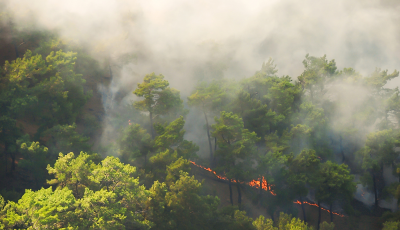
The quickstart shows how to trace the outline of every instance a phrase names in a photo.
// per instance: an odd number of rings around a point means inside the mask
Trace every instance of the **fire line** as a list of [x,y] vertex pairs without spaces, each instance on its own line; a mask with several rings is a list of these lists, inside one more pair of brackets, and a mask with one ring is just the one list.
[[[217,173],[210,168],[207,168],[203,166],[197,164],[193,161],[191,161],[189,162],[196,166],[214,174],[219,179],[228,181],[229,180],[227,177],[218,175]],[[262,189],[271,193],[271,194],[275,196],[276,195],[272,189],[271,190],[271,185],[268,185],[268,184],[264,177],[262,177]],[[245,185],[246,184],[252,187],[259,188],[260,188],[260,178],[257,180],[253,180],[249,182],[245,183]],[[232,182],[237,183],[242,183],[242,185],[245,182],[240,181],[238,182],[235,180],[231,180]]]
[[[229,180],[227,177],[218,175],[217,173],[210,168],[205,167],[197,164],[193,161],[190,161],[191,164],[214,174],[219,179],[228,181]],[[263,176],[262,179],[262,189],[269,192],[273,195],[276,196],[276,194],[271,188],[273,185],[268,184],[268,183]],[[253,180],[247,183],[246,184],[252,187],[259,188],[260,188],[260,178],[257,180]],[[312,206],[318,207],[318,204],[307,202],[308,201],[303,201],[303,204],[306,204]],[[344,217],[344,215],[336,212],[332,212],[332,214],[342,217]],[[294,201],[293,203],[301,205],[302,203],[301,201],[297,200],[298,201]],[[328,212],[329,213],[331,213],[331,211],[327,209],[321,207],[321,209]],[[236,180],[232,180],[232,182],[237,183],[237,181]],[[240,181],[239,181],[238,183],[245,183]]]

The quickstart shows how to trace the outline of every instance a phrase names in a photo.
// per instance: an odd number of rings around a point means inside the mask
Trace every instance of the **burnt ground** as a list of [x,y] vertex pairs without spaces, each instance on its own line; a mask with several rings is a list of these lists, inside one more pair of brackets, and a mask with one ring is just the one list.
[[[229,187],[227,183],[219,180],[214,177],[213,174],[192,165],[192,174],[200,181],[204,180],[203,185],[208,193],[219,197],[221,202],[220,207],[223,207],[231,205],[229,197]],[[335,225],[335,229],[346,230],[376,230],[382,228],[378,218],[380,217],[368,215],[348,216],[342,217],[334,215],[333,221]],[[261,215],[263,215],[268,218],[271,218],[262,206],[253,202],[251,198],[251,188],[249,187],[243,189],[242,196],[242,209],[246,211],[251,218],[255,219]],[[318,219],[318,207],[307,205],[305,205],[307,220],[308,224],[313,226],[316,230]],[[330,221],[330,214],[326,211],[321,211],[322,215],[321,218],[321,222],[325,221],[329,223]],[[234,205],[237,205],[237,190],[235,185],[232,186],[233,194],[233,199]],[[303,217],[302,211],[300,205],[295,205],[298,210],[298,218],[302,219]],[[276,220],[279,214],[277,210],[274,215]]]

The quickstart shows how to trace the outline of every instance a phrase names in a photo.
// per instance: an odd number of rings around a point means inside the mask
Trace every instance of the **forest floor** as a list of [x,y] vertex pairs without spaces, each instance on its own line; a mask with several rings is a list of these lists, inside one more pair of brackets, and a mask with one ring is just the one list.
[[[231,205],[229,195],[229,184],[214,179],[212,174],[196,167],[192,167],[192,172],[196,178],[200,181],[204,180],[203,185],[208,193],[219,197],[221,202],[220,207],[223,207]],[[339,217],[341,216],[334,215],[333,220],[336,229],[345,230],[376,230],[382,228],[378,217],[365,215]],[[245,210],[248,216],[255,219],[262,215],[268,218],[272,218],[267,213],[265,208],[258,204],[253,203],[249,193],[243,188],[242,197],[242,209]],[[318,207],[307,205],[305,205],[305,208],[308,224],[316,228],[318,220]],[[321,210],[321,222],[325,221],[329,223],[330,221],[330,214],[326,211]],[[232,188],[234,205],[238,204],[238,197],[236,185],[233,183]],[[303,214],[300,205],[296,205],[298,209],[298,218],[303,219]],[[275,214],[275,220],[278,216],[277,212]]]

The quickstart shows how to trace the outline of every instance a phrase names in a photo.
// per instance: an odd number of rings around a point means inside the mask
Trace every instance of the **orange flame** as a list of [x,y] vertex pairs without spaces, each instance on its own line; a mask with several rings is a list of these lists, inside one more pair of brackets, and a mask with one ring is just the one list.
[[[303,201],[303,204],[307,204],[311,206],[319,207],[318,204],[307,202],[308,201]],[[332,214],[342,217],[344,217],[344,215],[336,212],[332,212]],[[298,200],[294,202],[293,203],[301,205],[302,203],[302,202]],[[331,213],[331,211],[327,209],[321,207],[321,209],[327,211],[329,213]]]
[[[216,177],[222,180],[230,180],[226,177],[218,175],[215,171],[214,172],[211,168],[207,168],[203,166],[197,164],[193,161],[191,161],[189,162],[196,166],[214,174]],[[262,178],[262,183],[261,185],[263,190],[270,192],[272,195],[276,196],[276,194],[272,189],[272,185],[267,182],[263,176]],[[253,180],[247,183],[246,184],[252,187],[259,188],[260,188],[260,178],[256,179],[258,180]],[[319,207],[318,204],[312,203],[305,201],[303,201],[303,204],[306,204],[317,207]],[[344,217],[344,215],[339,213],[333,212],[332,213],[333,214],[342,217]],[[326,211],[330,213],[332,212],[331,211],[327,209],[321,207],[321,209]],[[296,204],[302,204],[298,199],[297,201],[293,202]],[[237,183],[236,180],[231,180],[232,182]],[[244,182],[239,181],[239,183],[241,183],[243,184]]]
[[[219,175],[214,171],[210,168],[207,168],[203,166],[197,164],[193,161],[191,161],[189,162],[196,166],[212,173],[218,178],[222,180],[229,180],[227,177],[221,176]],[[263,176],[262,179],[262,189],[266,191],[269,191],[272,195],[276,196],[276,193],[271,189],[272,185],[268,184],[268,183]],[[260,178],[257,179],[259,180],[253,180],[247,183],[244,184],[246,184],[252,187],[259,188],[260,188]],[[235,183],[239,183],[243,184],[244,182],[240,181],[238,182],[235,180],[231,180],[231,181]]]

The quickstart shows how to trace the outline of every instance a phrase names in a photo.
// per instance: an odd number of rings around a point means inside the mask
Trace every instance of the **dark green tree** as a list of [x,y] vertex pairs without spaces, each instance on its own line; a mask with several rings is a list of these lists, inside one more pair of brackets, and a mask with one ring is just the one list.
[[319,57],[310,56],[308,53],[303,61],[303,64],[305,69],[302,74],[298,78],[298,79],[302,87],[303,91],[306,91],[310,97],[311,102],[315,103],[318,101],[320,101],[325,92],[324,91],[326,83],[331,79],[337,74],[337,69],[335,60],[328,61],[325,56],[318,58]]
[[49,149],[49,158],[54,159],[60,152],[67,153],[72,152],[77,153],[81,151],[88,152],[92,146],[88,142],[89,138],[81,135],[76,131],[77,127],[75,123],[71,125],[57,125],[48,130],[44,133],[48,138],[46,145]]
[[307,195],[309,191],[307,185],[313,182],[316,176],[319,172],[320,160],[317,156],[314,150],[303,150],[299,155],[294,158],[290,158],[287,162],[288,167],[286,176],[286,180],[291,191],[298,197],[300,201],[303,214],[303,221],[307,223],[306,215],[304,207],[303,198]]
[[330,208],[331,222],[333,221],[332,204],[335,200],[342,200],[348,202],[351,200],[356,189],[356,185],[354,181],[354,176],[350,174],[350,170],[346,164],[339,165],[330,161],[326,161],[328,162],[323,163],[313,179],[309,184],[315,188],[316,192],[315,196],[318,202],[319,210],[318,225],[318,229],[321,222],[321,202],[325,202],[330,204]]
[[166,80],[164,80],[164,75],[156,75],[152,73],[145,76],[143,82],[138,84],[138,88],[133,92],[136,96],[145,98],[144,100],[135,102],[134,106],[141,111],[149,112],[149,116],[151,125],[151,133],[154,140],[156,134],[153,127],[154,117],[167,114],[177,114],[182,115],[176,112],[178,111],[182,111],[186,113],[183,108],[183,102],[180,98],[179,91],[168,87],[170,83]]
[[139,124],[130,124],[123,130],[119,139],[118,138],[118,142],[120,149],[120,156],[121,160],[125,163],[132,163],[136,158],[140,157],[144,157],[144,167],[146,167],[148,155],[153,151],[153,144],[151,136],[147,132],[146,130],[141,128]]
[[40,145],[39,142],[29,142],[29,135],[25,135],[23,139],[18,140],[17,143],[20,147],[20,151],[22,155],[22,159],[18,162],[19,167],[28,171],[33,177],[35,184],[36,188],[40,188],[45,182],[47,175],[46,167],[49,162],[47,156],[48,148]]
[[[394,148],[396,141],[394,131],[390,130],[383,130],[368,134],[365,146],[356,154],[361,158],[362,164],[362,169],[364,169],[366,173],[363,180],[365,185],[372,189],[375,195],[375,208],[378,208],[378,190],[377,179],[382,178],[383,166],[386,165],[391,165],[397,157],[399,155],[395,152]],[[367,183],[370,181],[372,183]]]
[[188,97],[188,101],[189,105],[194,106],[200,109],[203,113],[206,123],[207,138],[208,140],[210,155],[210,162],[212,163],[214,159],[213,152],[211,136],[210,131],[210,124],[208,120],[208,114],[219,110],[217,106],[222,106],[227,100],[227,96],[220,82],[214,81],[213,83],[207,84],[203,82],[198,85],[193,93]]
[[218,161],[218,170],[225,173],[229,181],[230,195],[231,204],[233,204],[231,183],[235,179],[238,191],[238,202],[240,207],[241,201],[241,193],[239,180],[243,181],[247,180],[250,174],[252,162],[250,160],[252,156],[256,153],[255,144],[259,139],[255,132],[251,132],[244,128],[243,120],[238,115],[222,111],[219,118],[215,118],[216,124],[212,125],[213,133],[212,131],[212,136],[217,138],[217,143],[219,148],[216,153],[219,158]]

